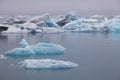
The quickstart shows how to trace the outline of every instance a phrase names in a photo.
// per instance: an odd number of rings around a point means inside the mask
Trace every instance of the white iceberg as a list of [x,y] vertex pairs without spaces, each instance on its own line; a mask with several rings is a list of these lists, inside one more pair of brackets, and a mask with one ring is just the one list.
[[27,30],[27,32],[36,33],[41,33],[43,31],[40,29],[39,28],[35,23],[27,22],[23,24],[16,24],[15,26],[20,29],[25,30]]
[[16,48],[5,53],[8,55],[13,56],[23,56],[38,55],[52,55],[63,54],[65,52],[65,48],[62,46],[58,44],[48,43],[39,43],[35,45],[29,45],[24,39],[20,42],[21,48]]
[[34,30],[38,27],[36,24],[29,22],[27,22],[23,24],[24,28]]
[[66,69],[78,67],[78,64],[73,62],[60,60],[44,59],[27,59],[23,61],[21,66],[22,66],[29,69]]
[[3,34],[10,34],[8,33],[13,34],[26,33],[28,33],[28,30],[26,29],[21,29],[14,26],[10,26],[9,25],[8,30],[0,32]]

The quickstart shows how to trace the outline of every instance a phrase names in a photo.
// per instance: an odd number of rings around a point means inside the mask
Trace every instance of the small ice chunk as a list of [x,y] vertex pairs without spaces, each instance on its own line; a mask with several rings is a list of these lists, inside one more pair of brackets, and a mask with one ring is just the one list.
[[3,55],[0,55],[0,59],[6,59],[8,58]]
[[25,41],[27,40],[23,39],[22,40],[20,43],[21,47],[24,48],[28,46],[29,44]]
[[44,59],[27,59],[23,61],[22,64],[23,67],[33,69],[66,69],[71,68],[78,67],[78,64],[73,62],[60,60]]

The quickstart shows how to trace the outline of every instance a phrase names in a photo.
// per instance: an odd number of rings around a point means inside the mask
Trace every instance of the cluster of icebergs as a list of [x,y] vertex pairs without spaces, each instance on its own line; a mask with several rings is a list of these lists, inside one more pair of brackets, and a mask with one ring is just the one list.
[[52,17],[47,14],[45,14],[41,16],[24,16],[8,17],[0,17],[0,21],[1,25],[3,25],[7,27],[9,27],[7,31],[3,31],[0,33],[30,33],[28,32],[33,33],[58,33],[66,31],[77,31],[81,32],[92,31],[99,31],[120,32],[120,16],[107,17],[100,15],[93,15],[95,16],[84,18],[86,17],[80,17],[74,12],[70,12],[66,14],[67,15],[56,17]]
[[[21,47],[20,48],[16,48],[7,52],[6,51],[6,55],[11,56],[23,56],[21,57],[25,56],[29,56],[36,55],[38,56],[43,55],[57,55],[65,53],[65,48],[62,46],[58,44],[48,43],[39,43],[35,45],[29,45],[23,38],[22,41],[20,43]],[[67,69],[71,68],[78,67],[78,64],[73,62],[60,60],[44,59],[26,59],[23,61],[19,63],[22,63],[21,67],[22,66],[29,69]],[[3,56],[2,57],[3,59]]]

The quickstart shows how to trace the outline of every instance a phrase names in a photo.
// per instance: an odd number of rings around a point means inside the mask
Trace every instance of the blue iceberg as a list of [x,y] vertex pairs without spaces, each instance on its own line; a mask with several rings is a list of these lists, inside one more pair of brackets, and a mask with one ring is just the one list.
[[37,55],[50,54],[48,55],[57,54],[63,54],[65,50],[65,48],[60,45],[51,43],[38,43],[37,45],[33,46],[31,46],[31,48]]
[[66,69],[78,67],[78,64],[73,62],[60,60],[44,59],[25,59],[24,61],[20,62],[22,67],[24,67],[28,69]]
[[54,55],[63,54],[65,52],[65,48],[62,46],[58,44],[48,43],[39,43],[35,45],[30,45],[23,39],[20,43],[21,47],[20,48],[16,48],[5,53],[8,55],[13,56],[23,56],[38,55]]
[[120,22],[113,22],[108,25],[108,29],[111,31],[120,32]]

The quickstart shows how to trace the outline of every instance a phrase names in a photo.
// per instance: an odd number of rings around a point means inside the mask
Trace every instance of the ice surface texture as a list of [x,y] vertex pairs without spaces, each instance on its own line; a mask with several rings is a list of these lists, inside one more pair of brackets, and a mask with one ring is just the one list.
[[63,54],[65,52],[65,48],[62,46],[58,44],[48,43],[39,43],[35,45],[29,45],[24,39],[20,42],[21,48],[16,48],[5,53],[8,55],[13,56],[23,56],[38,55],[52,55]]
[[111,31],[120,32],[120,22],[113,22],[108,25],[108,29]]
[[31,69],[66,69],[71,68],[78,67],[78,64],[73,62],[60,60],[44,59],[27,59],[23,61],[22,64],[23,67]]

